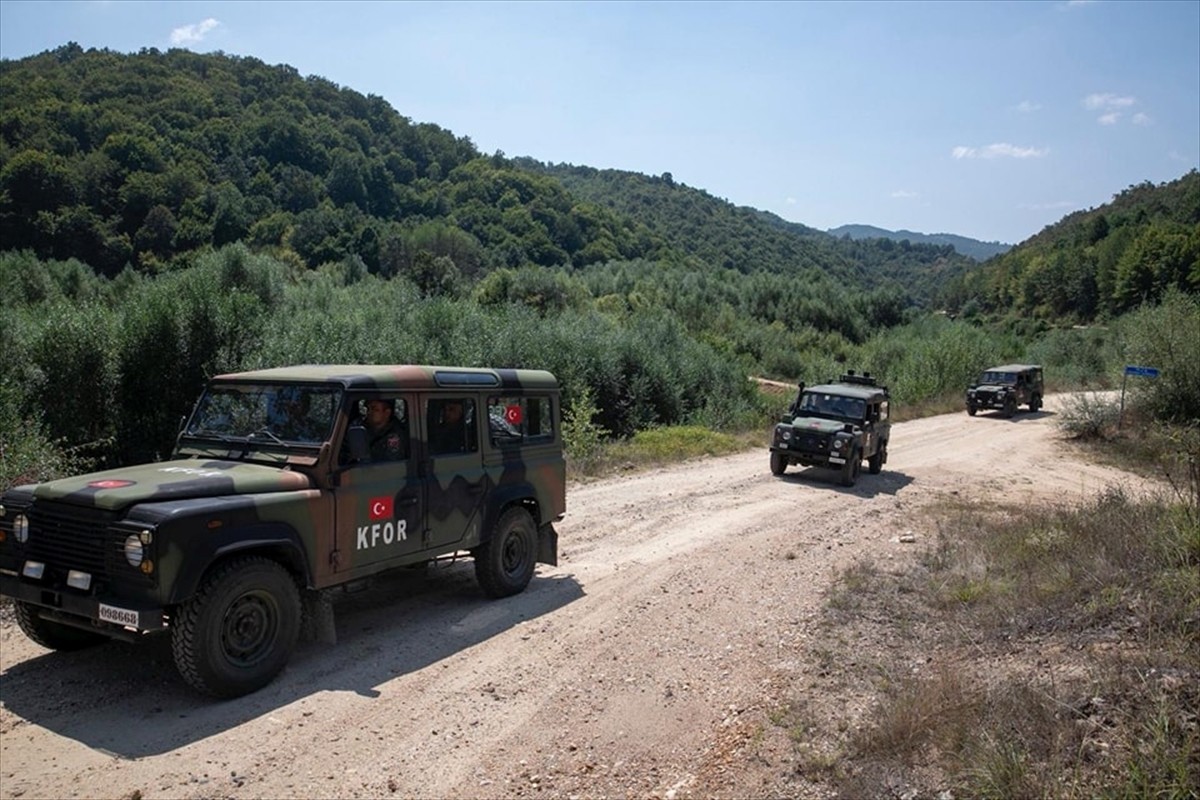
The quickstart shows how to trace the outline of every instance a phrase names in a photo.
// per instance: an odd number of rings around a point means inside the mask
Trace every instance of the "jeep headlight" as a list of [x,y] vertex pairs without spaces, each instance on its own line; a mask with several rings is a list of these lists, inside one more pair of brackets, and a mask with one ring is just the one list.
[[841,450],[845,443],[845,440],[841,439],[835,439],[833,443],[833,448],[836,450]]
[[23,544],[28,541],[29,533],[29,525],[28,518],[23,514],[18,514],[13,521],[13,532],[15,537],[18,542]]
[[136,534],[131,534],[125,539],[124,546],[124,554],[127,561],[132,567],[137,568],[141,565],[145,557],[145,548],[140,536]]

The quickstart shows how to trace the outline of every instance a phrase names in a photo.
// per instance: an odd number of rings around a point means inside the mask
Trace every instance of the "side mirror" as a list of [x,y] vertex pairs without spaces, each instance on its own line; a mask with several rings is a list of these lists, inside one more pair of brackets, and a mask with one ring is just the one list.
[[780,416],[778,422],[788,424],[792,423],[793,419],[792,415],[788,414],[784,414]]
[[347,431],[346,438],[350,456],[352,461],[357,462],[365,462],[370,460],[370,452],[366,429],[360,424],[354,424],[349,427]]

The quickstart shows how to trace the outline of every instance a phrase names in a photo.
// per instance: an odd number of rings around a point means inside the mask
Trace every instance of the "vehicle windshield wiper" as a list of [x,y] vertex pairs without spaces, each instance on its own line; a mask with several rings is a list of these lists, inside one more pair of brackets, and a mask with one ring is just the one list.
[[222,442],[239,442],[243,441],[242,437],[235,437],[228,434],[205,430],[189,430],[184,432],[185,436],[192,438],[212,439]]
[[285,441],[268,428],[264,427],[251,433],[248,438],[262,437],[267,438],[276,444],[285,445]]

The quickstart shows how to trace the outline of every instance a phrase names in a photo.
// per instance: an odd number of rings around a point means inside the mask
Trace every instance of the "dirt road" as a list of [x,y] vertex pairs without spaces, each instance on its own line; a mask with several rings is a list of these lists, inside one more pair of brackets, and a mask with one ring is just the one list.
[[[792,467],[781,479],[770,476],[766,449],[569,487],[567,517],[560,525],[560,566],[540,569],[525,594],[497,602],[483,599],[468,561],[407,574],[337,605],[338,645],[303,644],[281,677],[254,696],[217,703],[195,695],[174,673],[168,646],[111,644],[80,653],[51,654],[24,638],[10,617],[0,623],[0,798],[621,797],[746,796],[771,793],[744,763],[748,740],[769,735],[768,709],[813,649],[822,591],[839,571],[862,557],[884,562],[911,558],[928,538],[911,512],[949,493],[992,499],[1072,500],[1114,483],[1138,484],[1137,478],[1079,462],[1053,426],[1057,404],[1051,397],[1043,411],[1006,420],[994,414],[940,416],[896,425],[884,473],[843,489],[833,473]],[[757,748],[759,762],[789,758],[785,748]]]

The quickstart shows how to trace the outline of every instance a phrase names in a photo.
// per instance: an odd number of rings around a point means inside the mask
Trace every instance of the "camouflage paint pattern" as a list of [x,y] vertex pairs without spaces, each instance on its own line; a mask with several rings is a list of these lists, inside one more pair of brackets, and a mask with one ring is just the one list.
[[[234,553],[261,553],[283,564],[305,588],[326,589],[385,570],[476,547],[488,539],[495,521],[514,503],[528,509],[544,540],[539,560],[555,562],[553,523],[565,514],[565,461],[562,457],[558,384],[548,371],[425,366],[304,365],[217,376],[211,386],[238,384],[336,386],[346,392],[328,441],[304,447],[266,439],[217,441],[184,428],[171,461],[114,469],[10,490],[0,500],[0,594],[97,622],[101,603],[137,613],[137,630],[162,630],[171,608],[191,597],[212,565]],[[480,410],[493,395],[550,397],[553,411],[552,439],[514,447],[494,447],[479,412],[476,417],[478,452],[432,457],[425,451],[424,407],[431,398],[472,397]],[[347,466],[337,463],[354,398],[384,393],[411,401],[409,459]],[[143,542],[144,562],[135,568],[125,558],[125,541],[132,536]],[[67,571],[78,570],[92,577],[88,590],[66,586]],[[29,560],[45,564],[41,578],[22,575]],[[20,543],[15,534],[18,516],[28,521],[28,540]]]

